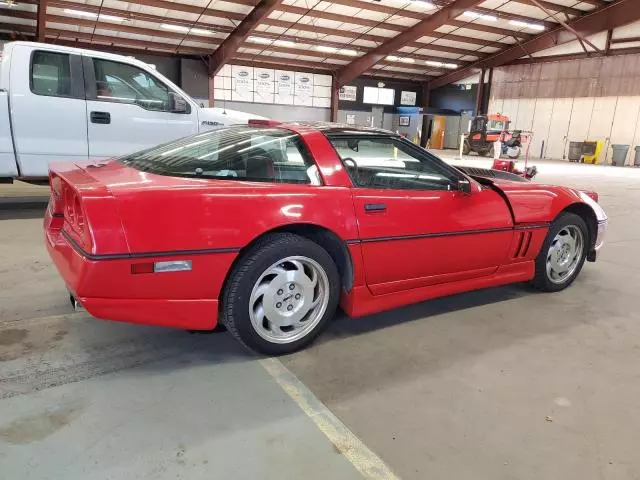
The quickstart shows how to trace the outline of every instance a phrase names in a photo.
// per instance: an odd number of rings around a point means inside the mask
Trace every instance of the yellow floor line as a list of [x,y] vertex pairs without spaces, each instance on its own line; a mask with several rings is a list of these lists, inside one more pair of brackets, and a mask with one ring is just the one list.
[[307,387],[276,358],[267,358],[259,360],[261,364],[281,387],[296,403],[334,445],[366,479],[400,480],[398,476],[373,452],[336,417]]

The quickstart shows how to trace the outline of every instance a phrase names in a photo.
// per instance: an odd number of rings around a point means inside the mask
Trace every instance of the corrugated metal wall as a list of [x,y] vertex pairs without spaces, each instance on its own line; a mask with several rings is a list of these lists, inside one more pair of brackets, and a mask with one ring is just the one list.
[[640,55],[621,56],[502,67],[494,71],[489,110],[511,116],[513,127],[534,132],[531,154],[535,157],[540,157],[555,159],[565,158],[571,141],[600,140],[607,142],[607,161],[610,161],[611,154],[609,146],[613,144],[628,144],[634,146],[640,144]]

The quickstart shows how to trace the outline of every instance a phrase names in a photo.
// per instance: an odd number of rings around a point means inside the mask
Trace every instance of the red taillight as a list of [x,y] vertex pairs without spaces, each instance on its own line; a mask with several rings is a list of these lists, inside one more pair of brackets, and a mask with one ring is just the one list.
[[51,174],[50,178],[51,196],[52,197],[51,201],[52,213],[57,214],[64,214],[63,185],[62,180],[58,177],[52,174]]

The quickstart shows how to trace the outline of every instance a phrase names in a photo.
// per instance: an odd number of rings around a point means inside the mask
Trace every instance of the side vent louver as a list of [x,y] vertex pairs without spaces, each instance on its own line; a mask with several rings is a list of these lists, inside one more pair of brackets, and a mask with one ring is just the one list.
[[518,238],[516,244],[517,245],[513,256],[514,259],[523,258],[527,256],[531,242],[532,237],[532,233],[528,231],[518,233]]

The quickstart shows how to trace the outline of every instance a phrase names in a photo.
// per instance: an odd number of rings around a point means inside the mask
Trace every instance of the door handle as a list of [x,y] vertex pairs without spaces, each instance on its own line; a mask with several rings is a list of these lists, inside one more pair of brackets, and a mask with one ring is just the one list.
[[386,211],[386,205],[381,203],[377,203],[379,204],[366,204],[365,203],[364,208],[366,212],[381,212]]
[[109,112],[105,112],[94,111],[90,112],[90,117],[91,123],[100,124],[110,124],[111,122],[111,117]]

